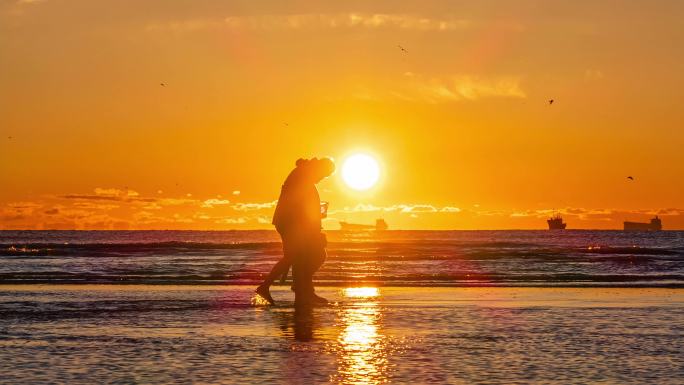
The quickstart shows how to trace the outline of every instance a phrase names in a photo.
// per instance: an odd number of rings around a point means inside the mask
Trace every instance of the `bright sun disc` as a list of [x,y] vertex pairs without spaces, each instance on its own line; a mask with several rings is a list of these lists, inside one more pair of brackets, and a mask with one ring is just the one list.
[[365,190],[374,186],[377,182],[379,178],[380,172],[379,166],[376,160],[372,157],[366,154],[355,154],[346,159],[342,167],[342,177],[346,184],[350,187],[357,190]]

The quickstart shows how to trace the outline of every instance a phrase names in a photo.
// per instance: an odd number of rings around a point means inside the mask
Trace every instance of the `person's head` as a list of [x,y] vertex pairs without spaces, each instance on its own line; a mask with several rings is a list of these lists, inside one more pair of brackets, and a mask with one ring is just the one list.
[[298,159],[295,165],[299,168],[301,168],[304,170],[314,183],[318,183],[323,179],[331,175],[335,172],[336,167],[334,162],[331,158],[323,157],[324,158]]

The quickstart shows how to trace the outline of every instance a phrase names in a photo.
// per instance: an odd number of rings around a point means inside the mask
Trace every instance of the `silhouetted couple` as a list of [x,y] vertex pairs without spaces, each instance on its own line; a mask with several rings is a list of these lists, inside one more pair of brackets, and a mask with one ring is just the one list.
[[297,159],[296,167],[288,176],[283,184],[272,222],[281,237],[283,246],[283,257],[272,269],[262,284],[256,289],[256,293],[272,304],[274,303],[269,290],[274,281],[288,272],[291,265],[293,272],[293,289],[295,293],[295,306],[302,306],[322,304],[328,304],[327,300],[315,294],[313,282],[313,275],[321,267],[326,257],[326,237],[322,232],[321,219],[326,216],[327,206],[322,206],[316,185],[320,181],[334,173],[336,164],[328,158]]

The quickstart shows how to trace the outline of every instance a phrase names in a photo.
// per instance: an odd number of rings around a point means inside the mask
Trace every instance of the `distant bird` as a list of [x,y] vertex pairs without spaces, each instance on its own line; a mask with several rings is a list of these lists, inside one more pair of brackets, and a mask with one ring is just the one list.
[[405,48],[400,45],[397,45],[398,48],[403,52],[407,54],[408,54],[408,52]]
[[8,136],[8,140],[12,140],[14,138],[12,136]]
[[160,83],[160,86],[165,87],[166,87],[166,83]]
[[283,124],[288,127],[289,127],[289,123],[285,122]]
[[550,99],[548,102],[550,106],[551,105],[554,103],[554,99]]
[[633,180],[632,181],[635,179],[631,176],[627,176],[628,181],[629,180]]

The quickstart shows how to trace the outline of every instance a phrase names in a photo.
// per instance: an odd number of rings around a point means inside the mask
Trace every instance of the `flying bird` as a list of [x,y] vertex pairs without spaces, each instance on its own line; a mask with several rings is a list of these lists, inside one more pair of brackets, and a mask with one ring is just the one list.
[[10,140],[14,138],[12,136],[8,136],[9,141]]
[[635,179],[631,176],[627,176],[628,181],[629,180],[633,180],[632,181]]
[[407,54],[408,54],[408,52],[405,48],[400,45],[397,45],[398,48],[403,52]]
[[554,103],[554,99],[550,99],[548,102],[550,106],[551,105]]
[[160,86],[165,87],[166,87],[166,83],[160,83]]

